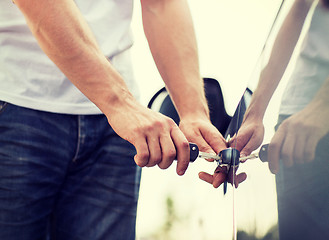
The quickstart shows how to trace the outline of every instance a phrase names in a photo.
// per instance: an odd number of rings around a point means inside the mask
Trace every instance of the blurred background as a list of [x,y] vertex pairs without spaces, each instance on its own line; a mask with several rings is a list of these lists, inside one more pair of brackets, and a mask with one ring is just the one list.
[[[275,183],[274,176],[269,172],[267,164],[263,163],[258,160],[252,160],[240,165],[239,172],[247,172],[248,178],[234,192],[230,185],[224,197],[222,186],[217,189],[198,179],[198,172],[203,171],[212,173],[216,167],[216,163],[210,163],[200,159],[189,166],[188,170],[183,177],[176,176],[174,163],[168,170],[162,170],[155,167],[143,169],[137,220],[137,240],[186,240],[222,240],[233,239],[233,233],[237,230],[237,239],[278,239],[277,230],[277,209]],[[198,43],[201,72],[202,77],[212,77],[219,81],[223,91],[226,109],[229,114],[233,114],[247,85],[252,91],[256,86],[260,70],[265,64],[274,36],[293,1],[286,1],[269,40],[264,56],[258,61],[265,42],[282,1],[275,0],[189,0]],[[140,8],[139,1],[135,1],[135,12],[132,26],[135,40],[135,44],[133,48],[133,59],[136,77],[139,83],[142,103],[146,105],[154,94],[164,85],[152,59],[142,28]],[[280,85],[272,99],[265,118],[265,126],[266,130],[264,143],[268,143],[273,135],[278,112],[278,106],[285,81],[281,81]]]

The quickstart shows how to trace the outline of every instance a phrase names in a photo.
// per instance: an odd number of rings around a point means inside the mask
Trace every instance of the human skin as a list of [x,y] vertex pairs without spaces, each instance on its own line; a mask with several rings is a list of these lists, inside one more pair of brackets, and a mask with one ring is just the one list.
[[[253,95],[250,105],[247,110],[237,138],[233,138],[230,144],[236,144],[242,155],[249,155],[253,150],[257,149],[262,142],[264,134],[263,118],[269,102],[284,73],[300,35],[306,17],[313,2],[314,1],[300,0],[295,1],[280,30],[274,44],[268,64],[262,71],[258,85]],[[329,86],[329,79],[326,79],[321,87],[311,102],[302,110],[294,114],[282,123],[273,137],[268,148],[268,155],[269,167],[272,173],[276,174],[279,170],[279,161],[281,158],[285,166],[290,167],[296,164],[313,161],[315,156],[316,145],[329,131],[328,121],[329,117],[329,112],[328,108],[329,98],[328,94]]]
[[[253,151],[259,147],[263,140],[264,132],[263,118],[269,102],[279,83],[285,71],[300,35],[305,19],[313,1],[303,0],[296,0],[293,5],[289,13],[283,23],[275,40],[271,54],[267,65],[262,72],[256,89],[253,94],[250,105],[247,109],[241,126],[237,135],[234,135],[229,142],[229,146],[233,146],[239,150],[241,156],[249,156]],[[283,138],[282,134],[286,135],[288,131],[282,131],[285,124],[283,124],[283,127],[277,132],[269,146],[268,155],[269,165],[270,169],[273,173],[277,173],[278,169],[279,155],[287,155],[287,159],[294,157],[286,151],[280,152],[281,146],[277,141]],[[200,173],[199,177],[203,180],[211,184],[215,187],[218,187],[222,181],[223,176],[216,170],[213,175],[206,173]],[[235,182],[238,183],[246,179],[246,175],[242,173],[236,176]],[[289,165],[290,160],[284,162]],[[291,130],[288,134],[294,134]]]
[[144,30],[155,62],[171,96],[181,118],[181,122],[179,127],[169,118],[159,113],[153,111],[140,104],[129,91],[122,77],[113,67],[110,62],[102,53],[89,27],[78,8],[73,1],[61,0],[54,1],[48,0],[14,0],[17,6],[25,16],[27,23],[42,49],[75,86],[91,100],[106,116],[109,123],[118,135],[130,142],[136,147],[137,153],[134,159],[137,165],[151,167],[157,165],[163,169],[168,168],[172,163],[174,159],[178,159],[177,168],[177,174],[184,175],[189,163],[189,141],[197,144],[202,151],[213,152],[217,153],[226,147],[226,142],[218,131],[211,123],[209,117],[209,112],[199,71],[198,55],[192,22],[186,0],[141,0]]

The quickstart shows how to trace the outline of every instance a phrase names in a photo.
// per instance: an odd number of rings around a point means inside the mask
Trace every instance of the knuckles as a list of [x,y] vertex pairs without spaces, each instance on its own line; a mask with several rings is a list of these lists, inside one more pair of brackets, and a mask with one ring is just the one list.
[[163,158],[165,159],[174,160],[176,157],[176,151],[174,150],[168,150],[167,152],[163,153]]
[[170,119],[165,118],[163,119],[158,119],[145,123],[136,126],[131,130],[134,132],[138,134],[143,134],[152,132],[163,131],[169,131],[174,125],[171,123],[175,123]]
[[136,154],[135,160],[136,164],[141,167],[143,167],[147,165],[149,161],[149,153],[145,152],[141,153],[140,152],[137,156]]
[[181,141],[178,145],[178,147],[179,147],[185,150],[189,148],[189,142],[186,140]]
[[151,162],[153,166],[157,165],[157,164],[161,163],[162,159],[161,156],[154,156],[156,157],[152,157],[149,162]]
[[282,159],[284,160],[287,166],[291,166],[293,161],[293,159],[291,155],[292,154],[287,153],[286,151],[282,151],[281,154]]

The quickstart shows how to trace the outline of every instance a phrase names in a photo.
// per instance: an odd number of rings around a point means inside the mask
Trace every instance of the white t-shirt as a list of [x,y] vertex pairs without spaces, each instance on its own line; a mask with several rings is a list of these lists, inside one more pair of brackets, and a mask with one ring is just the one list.
[[324,8],[319,2],[314,11],[309,29],[306,35],[299,55],[296,61],[296,64],[286,88],[284,92],[280,109],[280,114],[285,115],[290,115],[300,111],[311,101],[326,79],[329,78],[329,9]]
[[[9,0],[4,1],[0,1],[0,100],[24,107],[40,110],[52,112],[72,114],[97,114],[101,111],[91,102],[68,80],[48,57],[43,53],[34,37],[27,26],[23,15],[16,6]],[[133,44],[130,27],[133,7],[133,0],[75,0],[75,1],[93,32],[105,56],[109,58],[114,67],[120,72],[132,93],[138,98],[138,88],[135,82],[133,75],[129,50]]]

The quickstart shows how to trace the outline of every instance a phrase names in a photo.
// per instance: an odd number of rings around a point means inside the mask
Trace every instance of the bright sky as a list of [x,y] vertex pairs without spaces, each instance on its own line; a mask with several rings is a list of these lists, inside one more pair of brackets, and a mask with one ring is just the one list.
[[[215,77],[220,83],[222,87],[228,112],[232,114],[246,86],[255,87],[258,71],[254,71],[257,60],[269,30],[282,0],[189,0],[198,42],[202,77]],[[144,169],[142,180],[138,213],[137,231],[138,239],[148,240],[147,236],[154,234],[163,226],[166,214],[165,203],[168,196],[172,197],[178,219],[174,224],[175,237],[173,239],[185,239],[194,240],[207,239],[226,240],[232,238],[232,190],[230,186],[227,195],[223,197],[222,188],[215,189],[198,179],[198,171],[204,171],[213,172],[215,165],[201,160],[190,165],[187,173],[182,177],[178,177],[175,173],[175,165],[164,171],[156,168]],[[235,191],[237,228],[251,231],[255,230],[261,237],[277,221],[276,208],[276,196],[274,184],[274,177],[269,172],[266,164],[256,161],[250,162],[240,167],[241,171],[247,171],[248,179]],[[163,83],[156,69],[148,49],[141,25],[139,1],[135,1],[135,13],[133,25],[133,30],[135,37],[135,44],[133,52],[133,60],[135,64],[135,73],[140,85],[142,96],[142,103],[146,105],[154,93],[162,87]],[[271,114],[267,115],[266,123],[267,131],[265,140],[269,141],[276,118],[279,97],[274,97]]]

